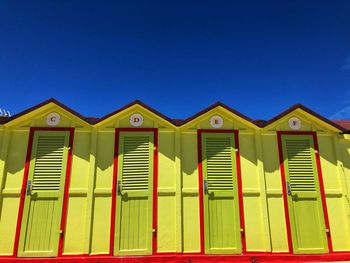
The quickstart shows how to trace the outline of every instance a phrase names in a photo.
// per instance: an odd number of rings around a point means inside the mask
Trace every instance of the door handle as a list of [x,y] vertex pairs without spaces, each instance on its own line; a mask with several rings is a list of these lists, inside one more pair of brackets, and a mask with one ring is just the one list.
[[120,194],[121,196],[122,192],[122,184],[120,180],[118,180],[117,183],[117,190],[118,194]]
[[207,180],[204,180],[204,193],[207,194],[208,194],[208,185]]
[[27,180],[26,195],[31,195],[32,188],[32,184],[31,180]]
[[289,196],[292,195],[291,189],[290,182],[285,183],[287,184],[287,193]]

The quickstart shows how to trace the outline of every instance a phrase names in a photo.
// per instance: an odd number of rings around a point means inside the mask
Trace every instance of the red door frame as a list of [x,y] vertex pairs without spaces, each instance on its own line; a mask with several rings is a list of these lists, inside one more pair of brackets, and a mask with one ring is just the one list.
[[59,237],[58,252],[58,256],[62,256],[64,239],[64,235],[66,224],[67,211],[68,203],[68,194],[70,179],[72,159],[72,155],[74,136],[74,128],[59,128],[37,127],[32,127],[30,128],[26,158],[24,170],[24,173],[20,195],[20,199],[19,210],[16,229],[15,239],[14,246],[13,257],[17,257],[20,233],[21,226],[24,206],[26,185],[27,180],[28,176],[32,150],[33,143],[33,139],[35,131],[69,131],[70,135],[69,142],[69,147],[67,159],[66,176],[65,181],[63,202],[61,220],[61,225],[60,227],[61,233]]
[[116,185],[118,173],[118,162],[119,142],[120,132],[153,132],[154,138],[154,144],[153,167],[153,215],[152,228],[156,230],[153,234],[152,239],[152,255],[157,254],[157,189],[158,167],[158,128],[116,128],[115,131],[114,161],[112,187],[112,194],[111,215],[110,238],[110,244],[109,255],[114,256],[114,242],[115,224],[116,202]]
[[[286,183],[285,171],[283,161],[282,139],[282,135],[307,135],[312,136],[315,150],[315,155],[317,170],[318,177],[319,179],[321,198],[324,216],[325,224],[326,228],[330,231],[328,214],[326,203],[322,171],[321,166],[319,150],[318,145],[317,133],[312,131],[308,132],[298,131],[277,131],[278,150],[279,154],[280,168],[282,184],[282,189],[284,205],[284,210],[286,223],[288,242],[289,253],[293,253],[290,222],[287,198]],[[327,238],[329,253],[334,253],[333,250],[330,232],[327,233]]]
[[203,181],[202,158],[202,144],[201,140],[202,136],[202,133],[232,133],[234,136],[235,145],[236,149],[236,166],[238,191],[238,195],[240,218],[240,228],[244,230],[241,233],[242,253],[246,253],[246,247],[244,218],[244,216],[242,186],[241,169],[239,147],[239,143],[238,130],[221,130],[201,129],[197,129],[197,146],[198,156],[199,190],[199,196],[200,218],[200,244],[201,254],[205,254],[204,241],[204,212]]

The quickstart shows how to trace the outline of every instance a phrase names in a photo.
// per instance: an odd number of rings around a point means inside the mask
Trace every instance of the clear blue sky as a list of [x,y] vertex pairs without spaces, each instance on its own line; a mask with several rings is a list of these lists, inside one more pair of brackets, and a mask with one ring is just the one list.
[[302,103],[324,116],[334,118],[350,118],[350,1],[307,1],[303,0],[277,1],[190,1],[129,1],[36,1],[0,0],[0,106],[15,114],[46,99],[53,97],[86,116],[102,116],[123,106],[134,99],[139,99],[170,117],[177,118],[188,117],[218,100],[255,119],[268,119],[295,103]]

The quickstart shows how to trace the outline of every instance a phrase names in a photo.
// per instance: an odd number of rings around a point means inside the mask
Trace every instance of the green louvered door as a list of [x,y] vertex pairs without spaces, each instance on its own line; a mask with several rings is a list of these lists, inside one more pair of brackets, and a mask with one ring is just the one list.
[[204,214],[205,253],[210,254],[233,254],[242,252],[240,233],[239,206],[235,156],[234,133],[202,133],[202,156],[203,178]]
[[152,255],[152,236],[153,186],[153,162],[154,138],[152,132],[121,132],[119,140],[118,166],[117,185],[115,247],[114,250],[115,255]]
[[312,254],[315,253],[327,253],[328,249],[327,236],[325,224],[317,170],[313,138],[311,135],[282,135],[282,141],[287,193],[288,206],[291,229],[293,248],[294,253]]
[[35,131],[33,138],[33,144],[29,169],[23,213],[18,250],[18,256],[23,257],[44,257],[57,256],[58,251],[58,247],[64,190],[69,140],[69,131]]

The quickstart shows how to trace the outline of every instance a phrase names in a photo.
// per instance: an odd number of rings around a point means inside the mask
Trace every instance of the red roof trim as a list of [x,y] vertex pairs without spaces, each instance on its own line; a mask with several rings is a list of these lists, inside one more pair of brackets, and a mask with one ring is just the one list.
[[102,117],[98,119],[99,120],[94,123],[98,123],[101,122],[106,119],[126,109],[135,105],[139,105],[162,118],[171,123],[175,125],[172,119],[168,117],[156,110],[149,106],[138,100],[136,100],[132,102],[117,110]]
[[256,126],[257,126],[253,121],[252,119],[246,116],[230,107],[220,102],[217,102],[213,104],[199,112],[184,120],[182,122],[179,126],[183,125],[195,119],[200,116],[217,107],[220,106],[224,108],[230,112],[236,115],[253,124]]
[[[55,99],[54,98],[50,98],[50,99],[44,101],[28,109],[21,112],[10,117],[7,117],[5,121],[2,123],[7,123],[22,116],[31,112],[50,103],[54,103],[55,104],[74,115],[84,121],[91,124],[87,119],[88,119],[72,109]],[[1,119],[0,121],[1,123]]]
[[321,120],[338,129],[342,131],[343,132],[348,132],[349,130],[341,126],[313,111],[305,106],[301,104],[295,104],[295,105],[282,112],[271,119],[267,121],[261,126],[259,127],[265,127],[289,114],[290,113],[295,110],[297,109],[301,109],[306,112],[315,117]]
[[158,111],[138,100],[134,101],[115,111],[100,118],[92,117],[86,117],[82,115],[55,99],[51,98],[28,109],[21,112],[10,117],[0,117],[0,124],[4,124],[9,122],[35,110],[50,103],[53,103],[64,109],[87,123],[93,125],[98,123],[130,107],[135,105],[139,105],[172,124],[176,126],[181,126],[191,121],[213,109],[220,106],[221,107],[249,122],[258,127],[263,128],[275,122],[293,111],[297,109],[301,109],[306,112],[323,121],[345,133],[350,133],[350,120],[342,120],[332,121],[322,116],[301,104],[297,104],[291,107],[267,121],[263,120],[253,120],[239,112],[228,106],[220,102],[217,102],[186,119],[172,119],[166,116]]
[[340,126],[348,130],[350,130],[350,120],[332,120],[333,123],[335,123]]

